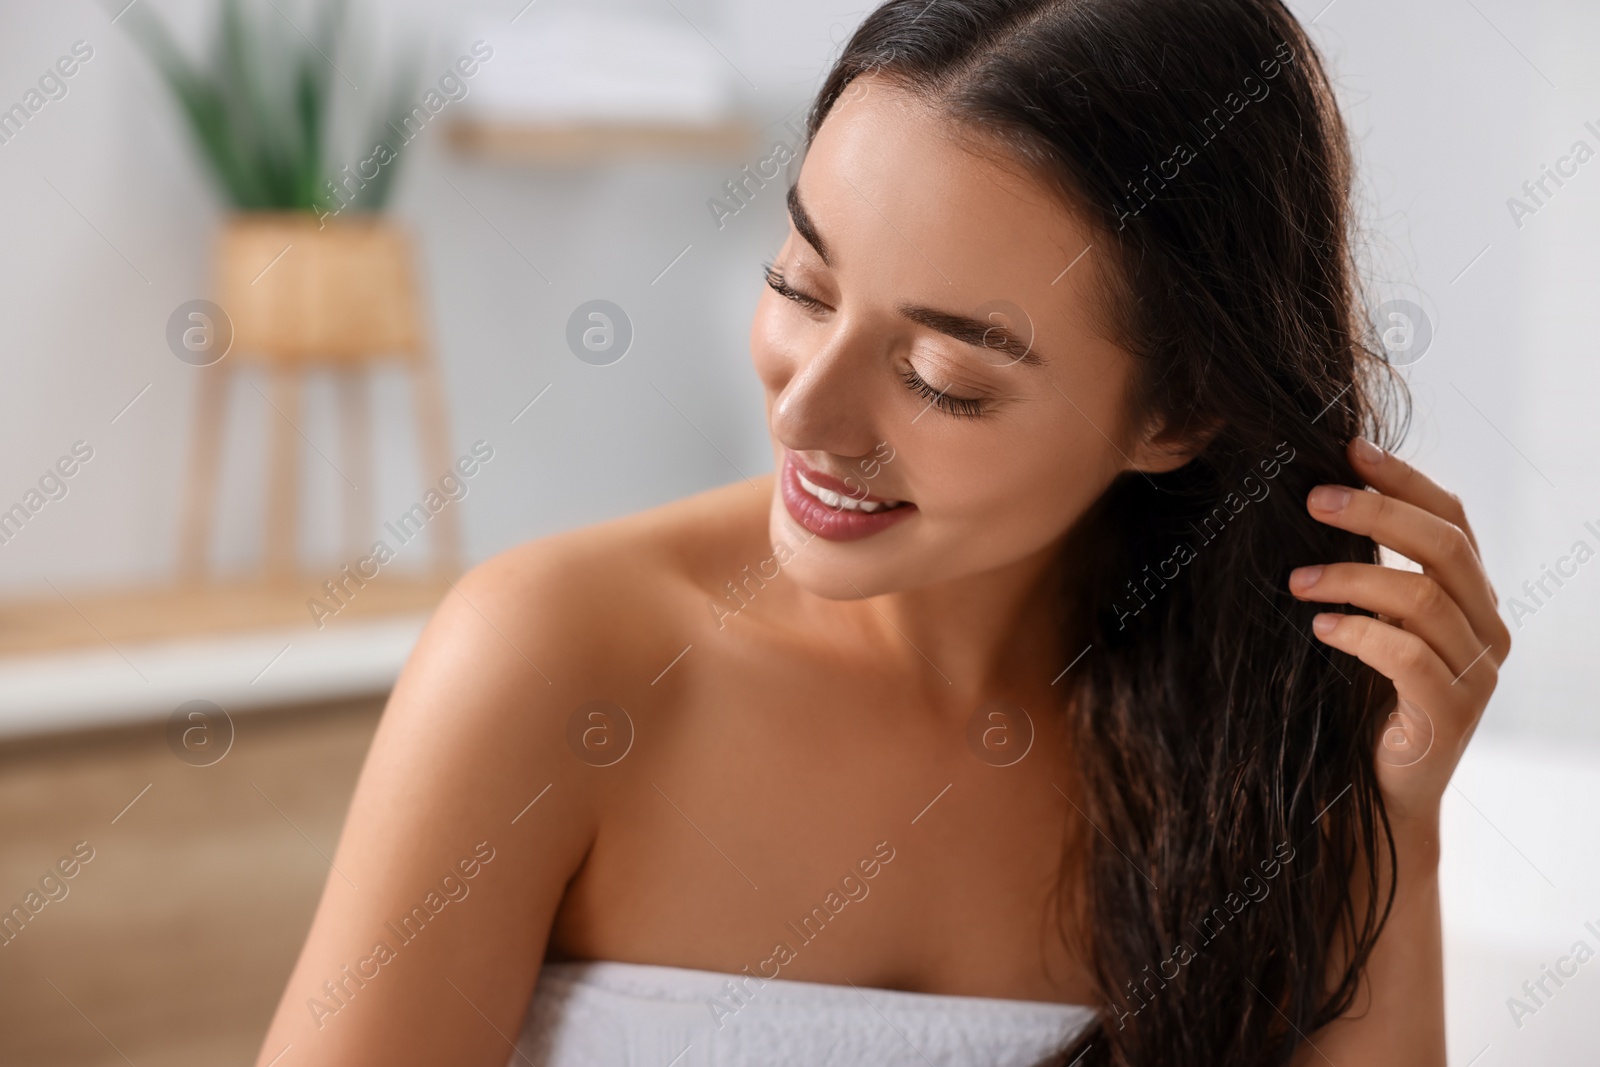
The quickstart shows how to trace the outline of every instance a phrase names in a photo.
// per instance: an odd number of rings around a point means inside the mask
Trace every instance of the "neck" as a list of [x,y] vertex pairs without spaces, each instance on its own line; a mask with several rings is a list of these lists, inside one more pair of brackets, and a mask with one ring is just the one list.
[[1002,567],[943,582],[859,599],[839,601],[801,593],[825,626],[843,624],[874,660],[914,681],[919,690],[941,705],[963,708],[999,694],[1046,688],[1062,667],[1060,641],[1060,543],[1056,542]]

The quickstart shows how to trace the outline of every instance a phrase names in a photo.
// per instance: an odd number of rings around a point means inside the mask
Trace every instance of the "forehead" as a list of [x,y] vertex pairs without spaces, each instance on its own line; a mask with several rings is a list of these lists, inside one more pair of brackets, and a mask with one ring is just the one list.
[[1092,229],[1070,209],[1060,193],[1017,163],[997,140],[961,125],[929,103],[880,76],[864,76],[854,81],[824,120],[806,156],[797,184],[803,207],[825,245],[834,268],[851,281],[870,279],[903,295],[967,311],[994,299],[1013,301],[1034,316],[1069,311],[1088,291],[1093,255],[1080,257],[1093,241]]

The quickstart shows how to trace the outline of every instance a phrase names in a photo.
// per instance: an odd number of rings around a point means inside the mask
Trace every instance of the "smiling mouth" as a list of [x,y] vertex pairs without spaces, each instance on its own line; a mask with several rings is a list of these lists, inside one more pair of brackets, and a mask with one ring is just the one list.
[[785,451],[779,482],[779,494],[790,517],[810,533],[832,541],[847,542],[869,537],[898,525],[918,513],[918,505],[908,500],[895,500],[865,492],[851,493],[849,484],[825,472],[805,468],[792,453]]
[[860,511],[869,514],[904,506],[905,501],[887,500],[872,500],[860,499],[834,491],[818,485],[810,480],[803,474],[796,470],[796,478],[803,489],[822,503],[831,508],[849,511]]

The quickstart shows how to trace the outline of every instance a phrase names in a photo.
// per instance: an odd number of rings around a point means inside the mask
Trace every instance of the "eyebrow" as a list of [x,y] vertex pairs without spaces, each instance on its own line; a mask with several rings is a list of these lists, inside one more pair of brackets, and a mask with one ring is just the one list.
[[833,265],[827,248],[801,203],[797,182],[790,186],[787,196],[787,203],[790,216],[796,230],[814,249],[825,265]]
[[1012,362],[1030,366],[1042,366],[1046,361],[1033,348],[1031,338],[1020,337],[1003,325],[920,305],[901,304],[896,307],[898,313],[909,320],[973,346],[1006,353],[1013,357]]
[[[918,324],[973,346],[1007,353],[1013,357],[1013,362],[1031,366],[1041,366],[1046,362],[1032,347],[1032,339],[1021,337],[1000,324],[921,305],[899,304],[895,310],[902,316]],[[827,247],[801,203],[797,182],[788,189],[787,203],[790,216],[796,230],[816,252],[826,266],[833,266]]]

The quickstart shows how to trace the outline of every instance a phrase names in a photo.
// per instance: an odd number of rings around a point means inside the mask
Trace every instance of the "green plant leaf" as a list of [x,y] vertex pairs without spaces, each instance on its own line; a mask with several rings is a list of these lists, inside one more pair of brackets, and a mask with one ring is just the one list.
[[[335,69],[350,25],[348,0],[316,0],[309,34],[279,0],[267,0],[270,11],[248,10],[242,0],[220,0],[208,59],[202,65],[186,57],[160,18],[143,5],[130,11],[129,29],[165,81],[187,123],[196,146],[225,197],[239,210],[335,210],[345,202],[332,192],[340,174],[330,173],[329,160],[367,160],[376,144],[332,147],[329,138],[344,76]],[[401,147],[384,126],[407,111],[405,101],[414,90],[418,65],[414,52],[397,62],[385,103],[358,125],[374,127],[396,153]],[[380,210],[387,202],[399,161],[390,160],[347,206],[356,211]]]

